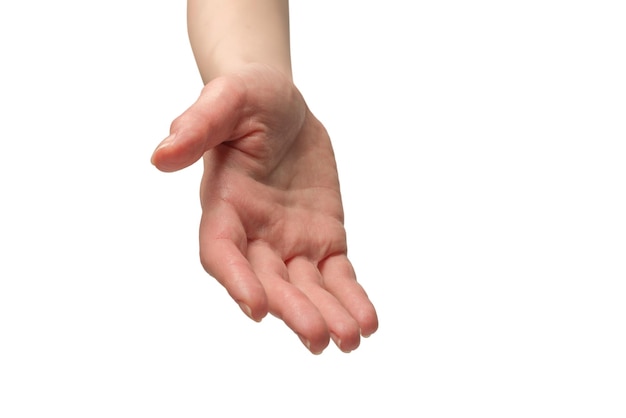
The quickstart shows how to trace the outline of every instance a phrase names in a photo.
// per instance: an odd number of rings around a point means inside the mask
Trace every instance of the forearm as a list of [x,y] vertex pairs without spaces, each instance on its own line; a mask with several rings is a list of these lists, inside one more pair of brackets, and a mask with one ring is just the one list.
[[187,20],[190,43],[202,78],[205,83],[220,75],[235,72],[242,66],[249,63],[261,63],[269,65],[291,77],[288,0],[188,0]]

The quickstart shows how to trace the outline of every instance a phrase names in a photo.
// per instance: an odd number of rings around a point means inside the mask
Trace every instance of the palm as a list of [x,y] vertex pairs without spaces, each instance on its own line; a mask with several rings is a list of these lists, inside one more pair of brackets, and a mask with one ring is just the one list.
[[180,131],[175,144],[155,153],[155,165],[166,170],[183,168],[204,152],[204,173],[201,186],[202,217],[200,231],[201,259],[206,270],[221,282],[248,315],[258,320],[268,311],[280,318],[297,333],[312,352],[321,352],[331,336],[342,350],[349,351],[359,346],[359,334],[370,335],[378,325],[374,309],[356,280],[348,259],[340,191],[332,147],[325,129],[310,112],[301,96],[290,80],[266,67],[251,67],[240,74],[222,78],[208,85],[199,100],[173,124],[172,131]]

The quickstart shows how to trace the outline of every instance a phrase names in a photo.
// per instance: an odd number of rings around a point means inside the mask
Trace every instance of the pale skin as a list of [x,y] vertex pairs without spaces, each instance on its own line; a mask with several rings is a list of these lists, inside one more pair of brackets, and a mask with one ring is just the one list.
[[204,170],[201,185],[200,259],[205,270],[220,282],[249,318],[259,321],[269,313],[279,318],[298,335],[303,344],[314,354],[320,354],[332,340],[345,353],[359,347],[361,337],[373,334],[379,326],[375,308],[358,282],[348,257],[341,196],[335,159],[330,138],[324,127],[311,112],[292,79],[289,45],[288,0],[188,0],[188,26],[191,45],[205,86],[196,102],[172,123],[169,136],[157,147],[152,157],[153,164],[162,171],[177,171],[203,158]]

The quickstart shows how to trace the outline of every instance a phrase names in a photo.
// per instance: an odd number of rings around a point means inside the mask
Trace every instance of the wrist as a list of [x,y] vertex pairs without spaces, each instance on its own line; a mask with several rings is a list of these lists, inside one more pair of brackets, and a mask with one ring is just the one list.
[[254,66],[268,67],[285,75],[288,79],[293,80],[290,56],[279,51],[269,51],[265,50],[263,54],[256,54],[255,51],[244,51],[240,50],[234,55],[231,48],[216,48],[207,58],[205,62],[198,62],[198,66],[203,80],[205,84],[217,77],[232,74],[236,74]]
[[288,0],[188,0],[188,29],[191,46],[203,80],[205,84],[219,76],[235,72],[251,63],[265,64],[292,78],[290,48]]

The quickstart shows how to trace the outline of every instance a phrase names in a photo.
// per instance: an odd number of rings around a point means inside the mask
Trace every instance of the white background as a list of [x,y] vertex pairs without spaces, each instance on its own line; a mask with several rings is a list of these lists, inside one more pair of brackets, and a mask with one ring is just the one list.
[[2,3],[0,7],[0,124],[0,417],[292,417],[296,416],[457,417],[626,417],[626,24],[626,13],[620,1],[337,1],[291,2],[294,76],[314,112],[327,125],[335,144],[344,197],[351,260],[380,314],[380,331],[347,356],[331,346],[320,357],[309,354],[290,331],[271,316],[258,325],[247,319],[215,281],[204,273],[197,258],[199,165],[175,174],[162,174],[149,164],[150,152],[167,133],[170,122],[195,99],[202,85],[186,37],[184,2],[38,0]]

